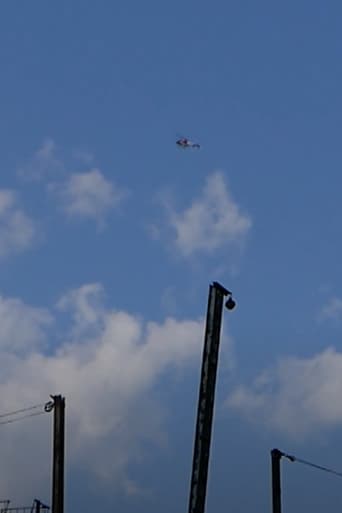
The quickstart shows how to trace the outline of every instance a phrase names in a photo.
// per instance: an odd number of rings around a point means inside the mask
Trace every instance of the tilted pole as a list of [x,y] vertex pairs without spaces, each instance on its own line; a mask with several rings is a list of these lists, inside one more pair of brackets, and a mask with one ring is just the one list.
[[65,398],[60,395],[52,396],[54,403],[54,415],[53,438],[53,465],[52,488],[52,513],[64,513],[64,449],[65,427]]
[[216,281],[210,286],[209,293],[204,344],[198,404],[196,428],[193,457],[191,483],[188,513],[204,513],[205,507],[208,471],[213,415],[214,408],[215,390],[217,370],[219,350],[223,302],[225,296],[230,295],[226,304],[228,309],[234,309],[235,303],[231,297],[231,293]]

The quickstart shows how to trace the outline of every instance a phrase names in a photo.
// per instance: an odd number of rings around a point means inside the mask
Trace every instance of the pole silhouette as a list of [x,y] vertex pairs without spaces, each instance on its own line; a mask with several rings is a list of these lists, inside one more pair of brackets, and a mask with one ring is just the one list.
[[52,513],[64,513],[64,449],[65,427],[65,398],[60,395],[52,396],[54,403],[53,440],[53,464],[52,487]]

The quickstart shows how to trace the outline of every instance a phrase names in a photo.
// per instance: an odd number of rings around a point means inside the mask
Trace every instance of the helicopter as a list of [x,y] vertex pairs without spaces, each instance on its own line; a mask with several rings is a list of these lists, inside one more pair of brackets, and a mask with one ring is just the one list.
[[176,144],[180,147],[184,149],[189,148],[195,148],[199,149],[200,147],[200,145],[191,141],[188,138],[184,137],[180,137],[176,142]]

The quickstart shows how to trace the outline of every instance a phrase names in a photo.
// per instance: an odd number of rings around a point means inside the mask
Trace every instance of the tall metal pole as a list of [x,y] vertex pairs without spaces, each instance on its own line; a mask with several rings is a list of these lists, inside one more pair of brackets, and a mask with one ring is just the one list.
[[272,509],[273,513],[281,513],[281,480],[280,463],[283,453],[277,449],[273,449],[271,452],[272,470]]
[[[214,403],[221,327],[222,315],[222,311],[224,296],[232,294],[219,283],[215,282],[210,286],[209,293],[204,344],[198,405],[195,439],[194,446],[192,471],[189,504],[188,513],[204,513],[205,507],[209,460]],[[231,298],[230,309],[234,308],[235,303]]]
[[65,427],[65,398],[60,395],[52,397],[54,401],[54,416],[53,439],[53,461],[52,494],[52,513],[64,513],[64,449]]

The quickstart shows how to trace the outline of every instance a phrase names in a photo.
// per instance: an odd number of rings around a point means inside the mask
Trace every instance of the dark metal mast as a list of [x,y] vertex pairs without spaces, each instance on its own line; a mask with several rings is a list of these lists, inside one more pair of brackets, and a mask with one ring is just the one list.
[[281,513],[281,478],[280,463],[283,453],[277,449],[273,449],[271,452],[272,476],[272,513]]
[[64,513],[64,448],[65,426],[65,398],[60,395],[52,396],[54,402],[53,406],[54,410],[53,444],[53,465],[52,488],[52,513]]
[[205,507],[209,460],[215,395],[215,390],[217,370],[219,350],[222,315],[224,297],[229,296],[226,305],[229,310],[233,309],[235,305],[230,292],[217,282],[213,282],[210,286],[209,293],[204,344],[199,394],[195,437],[188,513],[204,513]]

